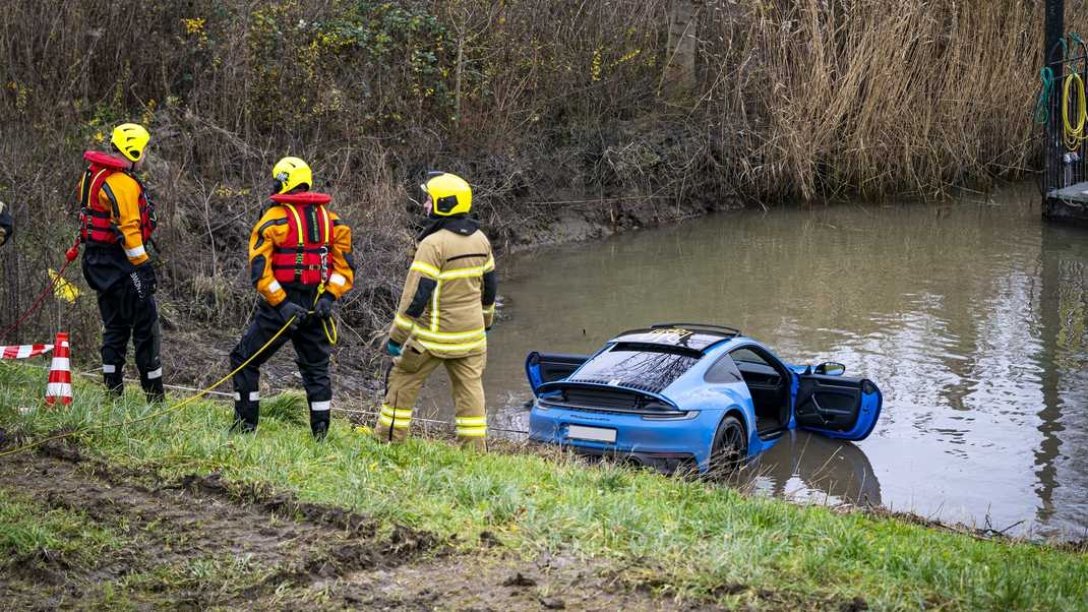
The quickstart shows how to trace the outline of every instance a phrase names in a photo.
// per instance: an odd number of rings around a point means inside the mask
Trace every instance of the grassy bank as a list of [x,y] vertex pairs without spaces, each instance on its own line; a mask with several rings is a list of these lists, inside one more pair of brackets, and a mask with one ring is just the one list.
[[117,534],[95,527],[84,513],[65,509],[45,508],[20,496],[18,492],[0,488],[0,559],[0,571],[12,572],[39,559],[60,559],[66,565],[88,562],[98,555],[111,554],[120,548],[121,542]]
[[[103,427],[73,435],[82,452],[171,483],[185,476],[217,473],[239,491],[273,490],[293,493],[299,500],[349,509],[377,520],[376,532],[400,525],[428,533],[459,554],[470,554],[489,542],[518,555],[563,554],[590,562],[603,559],[620,564],[624,583],[651,589],[656,596],[733,604],[762,602],[760,593],[777,593],[782,602],[850,602],[859,597],[872,606],[893,608],[942,607],[956,609],[1074,609],[1088,598],[1088,556],[1039,545],[981,540],[893,520],[743,496],[728,488],[607,466],[588,467],[570,459],[501,453],[473,456],[440,442],[416,441],[391,448],[354,433],[338,420],[326,444],[311,443],[306,429],[286,418],[266,418],[257,437],[226,435],[228,406],[205,403],[133,425]],[[19,408],[36,406],[42,383],[40,370],[0,366],[0,423],[8,439],[33,440],[53,431],[117,423],[149,413],[139,401],[104,404],[98,390],[80,385],[72,408],[23,412]],[[4,546],[17,539],[24,554],[48,540],[19,537],[19,523],[0,534]],[[84,549],[109,545],[93,532],[71,545]],[[78,515],[45,522],[39,528],[63,532]]]

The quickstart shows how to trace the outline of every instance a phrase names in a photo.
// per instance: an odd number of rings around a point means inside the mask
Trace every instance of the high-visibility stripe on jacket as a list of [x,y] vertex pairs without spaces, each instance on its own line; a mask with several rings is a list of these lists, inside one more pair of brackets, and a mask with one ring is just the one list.
[[[486,236],[479,230],[467,236],[448,230],[440,230],[424,238],[418,246],[390,332],[391,339],[402,344],[410,340],[438,357],[457,357],[484,352],[486,348],[486,330],[490,327],[494,302],[484,304],[484,275],[494,274],[495,266],[491,245]],[[417,295],[428,296],[426,304],[420,304]]]
[[[352,250],[352,234],[350,226],[337,215],[323,205],[274,204],[267,209],[251,232],[249,254],[251,279],[256,289],[271,306],[278,306],[286,297],[285,285],[315,288],[321,284],[321,253],[306,251],[327,236],[331,227],[331,239],[323,242],[327,250],[324,289],[338,299],[353,287],[355,266]],[[318,239],[303,245],[301,269],[296,266],[299,254],[298,236],[303,236],[305,241],[312,236],[311,229],[321,231]],[[311,215],[303,209],[308,207],[320,208]],[[318,282],[310,284],[316,275]]]
[[[149,259],[145,246],[150,239],[155,227],[154,212],[141,183],[131,174],[119,168],[105,165],[92,161],[81,179],[78,192],[81,206],[81,237],[86,243],[104,246],[119,244],[132,265],[141,265]],[[112,156],[98,155],[109,162]]]

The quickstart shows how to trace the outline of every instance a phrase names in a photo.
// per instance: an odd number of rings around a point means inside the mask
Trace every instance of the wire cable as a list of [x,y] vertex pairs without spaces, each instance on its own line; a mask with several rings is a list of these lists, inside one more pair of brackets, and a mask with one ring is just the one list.
[[[293,316],[268,342],[237,368],[218,381],[203,389],[199,389],[177,385],[163,385],[170,388],[185,391],[194,391],[195,394],[184,399],[179,403],[142,417],[121,422],[92,426],[52,436],[6,451],[0,452],[0,458],[11,455],[78,434],[107,429],[113,427],[123,427],[149,420],[180,409],[207,395],[215,395],[230,398],[231,394],[213,391],[243,369],[272,344],[295,321]],[[332,408],[332,412],[380,417],[380,412],[371,410]],[[491,431],[511,434],[528,435],[529,431],[503,428],[488,425],[487,429]],[[453,423],[443,420],[415,417],[413,421],[452,427]],[[84,376],[93,377],[97,370],[79,373]],[[47,369],[42,366],[31,366],[41,369]],[[386,371],[387,376],[392,364]]]
[[263,346],[234,370],[211,385],[186,398],[175,404],[141,417],[124,421],[90,426],[39,439],[7,451],[0,452],[0,458],[12,455],[32,449],[53,441],[59,440],[79,434],[108,429],[114,427],[125,427],[165,415],[182,409],[208,394],[241,371],[266,350],[294,323],[296,317],[292,316]]

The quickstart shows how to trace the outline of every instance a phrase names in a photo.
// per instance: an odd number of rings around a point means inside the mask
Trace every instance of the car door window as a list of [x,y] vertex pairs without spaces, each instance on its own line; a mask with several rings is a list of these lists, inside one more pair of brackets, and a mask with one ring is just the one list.
[[733,360],[744,363],[750,363],[762,365],[769,365],[766,360],[749,348],[741,348],[730,353]]
[[704,377],[704,380],[709,383],[726,383],[741,382],[743,379],[733,360],[729,355],[725,355],[709,368]]
[[756,348],[742,347],[729,353],[746,382],[750,384],[754,382],[765,384],[777,385],[785,374]]

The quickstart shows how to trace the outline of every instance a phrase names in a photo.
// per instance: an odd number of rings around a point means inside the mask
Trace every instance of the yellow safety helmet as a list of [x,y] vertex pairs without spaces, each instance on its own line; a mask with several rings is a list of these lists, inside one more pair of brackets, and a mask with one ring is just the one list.
[[313,182],[312,171],[308,164],[300,158],[294,157],[284,157],[272,168],[272,174],[274,181],[274,194],[284,194],[302,186],[307,189],[311,188]]
[[441,172],[433,172],[428,174],[428,179],[425,184],[421,185],[421,189],[430,196],[432,203],[432,214],[445,217],[468,213],[471,211],[472,199],[472,193],[471,188],[465,180],[455,175]]
[[139,161],[150,139],[150,134],[142,125],[131,123],[126,123],[116,127],[112,133],[111,142],[124,157],[133,162]]

